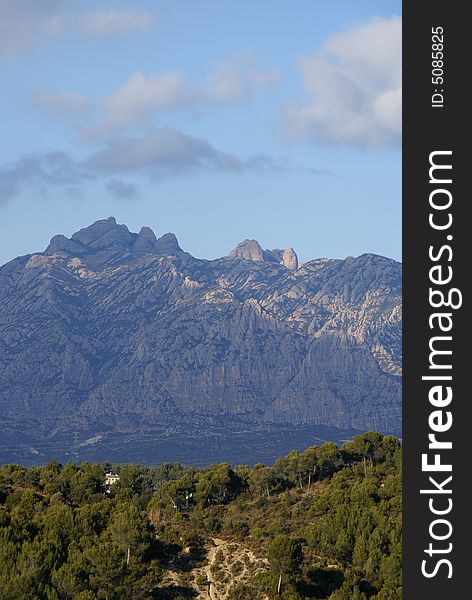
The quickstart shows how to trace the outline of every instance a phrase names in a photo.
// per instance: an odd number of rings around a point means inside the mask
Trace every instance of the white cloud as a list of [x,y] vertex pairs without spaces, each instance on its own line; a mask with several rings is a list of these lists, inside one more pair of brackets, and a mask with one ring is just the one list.
[[203,101],[208,103],[235,102],[246,99],[251,96],[256,89],[267,89],[272,87],[277,84],[280,78],[280,74],[274,70],[266,72],[260,71],[256,68],[254,58],[249,55],[243,55],[221,63],[216,67],[215,71],[206,77],[201,86],[199,93]]
[[293,139],[333,145],[343,145],[366,148],[384,148],[398,145],[401,135],[401,44],[402,30],[400,17],[394,17],[387,19],[375,18],[368,23],[346,32],[330,37],[315,55],[299,59],[298,65],[309,100],[305,103],[287,104],[283,107],[284,122],[288,135]]
[[30,46],[39,40],[48,38],[63,32],[74,32],[87,36],[105,36],[128,33],[134,31],[146,31],[152,28],[155,21],[154,13],[135,9],[128,9],[112,10],[90,13],[73,13],[67,11],[68,6],[66,0],[0,0],[0,54],[9,56]]
[[44,92],[36,97],[36,102],[54,112],[55,107],[61,117],[68,109],[72,113],[81,106],[95,109],[95,119],[85,123],[80,134],[84,139],[103,141],[114,135],[137,127],[148,126],[153,123],[154,118],[166,111],[187,108],[200,110],[205,107],[237,103],[248,99],[259,90],[273,87],[279,81],[279,74],[275,71],[262,71],[256,68],[252,57],[244,56],[231,59],[217,65],[214,71],[195,84],[183,73],[176,71],[161,74],[157,73],[147,75],[141,71],[137,71],[117,89],[107,96],[95,101],[88,101],[78,94],[71,92]]
[[151,29],[154,24],[155,18],[153,14],[147,11],[132,9],[126,10],[115,10],[101,11],[84,15],[79,21],[79,28],[84,34],[95,36],[103,36],[126,33],[133,31],[147,31]]
[[116,91],[101,101],[102,116],[98,122],[92,124],[88,132],[92,137],[123,129],[133,125],[145,122],[155,114],[164,110],[177,108],[188,103],[192,94],[186,77],[178,72],[172,72],[161,75],[155,74],[148,76],[139,71],[134,74]]

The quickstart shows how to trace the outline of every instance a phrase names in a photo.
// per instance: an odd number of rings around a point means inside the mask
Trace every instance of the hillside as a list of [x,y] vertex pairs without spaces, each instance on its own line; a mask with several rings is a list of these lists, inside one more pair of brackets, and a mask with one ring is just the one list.
[[[0,597],[4,600],[98,600],[144,599],[261,600],[301,600],[310,598],[336,600],[401,600],[401,449],[398,439],[368,431],[339,448],[330,443],[289,454],[270,467],[218,464],[202,469],[167,463],[154,468],[131,465],[68,464],[62,467],[56,462],[26,469],[17,465],[0,466]],[[105,472],[111,469],[119,474],[119,481],[106,486]]]

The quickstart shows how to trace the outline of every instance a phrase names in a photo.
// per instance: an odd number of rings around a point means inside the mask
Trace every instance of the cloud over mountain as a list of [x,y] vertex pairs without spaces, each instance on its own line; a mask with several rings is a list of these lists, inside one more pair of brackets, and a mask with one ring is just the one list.
[[0,167],[0,204],[5,203],[19,194],[22,190],[31,188],[40,190],[45,187],[73,187],[89,176],[79,163],[74,162],[65,152],[56,151],[41,154],[33,153],[25,154],[15,161]]
[[[122,199],[134,197],[137,191],[133,184],[121,180],[117,181],[114,176],[141,174],[154,181],[171,177],[190,176],[203,172],[243,174],[248,172],[262,174],[270,172],[281,172],[293,170],[283,159],[275,159],[262,153],[258,153],[245,157],[221,150],[201,138],[188,135],[171,128],[151,128],[146,134],[138,136],[123,136],[114,138],[83,160],[77,160],[64,152],[31,153],[23,156],[15,161],[0,167],[0,203],[9,201],[24,189],[30,187],[75,187],[90,179],[108,179],[106,189],[114,196]],[[305,169],[309,174],[316,175],[324,173],[313,169]]]
[[331,36],[315,54],[299,58],[298,65],[308,99],[301,103],[286,103],[283,107],[283,119],[288,136],[292,139],[332,145],[343,145],[366,148],[384,148],[398,145],[401,134],[401,41],[402,37],[401,20],[398,16],[385,19],[376,18],[367,23],[340,34]]

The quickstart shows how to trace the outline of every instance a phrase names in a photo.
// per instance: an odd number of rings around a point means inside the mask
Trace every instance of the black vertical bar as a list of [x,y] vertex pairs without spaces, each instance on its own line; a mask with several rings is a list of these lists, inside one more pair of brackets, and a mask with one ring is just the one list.
[[[471,197],[465,181],[472,169],[468,166],[470,151],[466,146],[470,133],[469,102],[466,90],[470,85],[470,26],[466,15],[467,3],[430,0],[426,2],[406,1],[403,6],[403,223],[404,305],[403,337],[404,357],[403,432],[404,464],[404,576],[403,599],[415,600],[471,597],[467,587],[470,568],[469,537],[471,533],[471,505],[469,488],[472,476],[466,445],[471,436],[469,414],[470,395],[465,382],[469,351],[466,346],[467,326],[467,297],[465,293],[466,267],[470,252],[467,214]],[[451,413],[454,422],[449,430],[435,434],[438,440],[453,442],[452,449],[429,450],[431,427],[429,417],[437,408],[429,401],[429,390],[435,385],[451,386],[453,396],[451,403],[441,408],[441,419],[447,420],[447,412]],[[430,288],[442,290],[446,295],[453,287],[463,292],[462,308],[432,307],[429,300]],[[452,165],[449,175],[453,183],[431,183],[429,173],[431,152],[452,151],[451,155],[437,155],[435,162]],[[441,334],[453,338],[435,342],[445,349],[452,349],[452,355],[442,355],[435,361],[443,366],[452,365],[452,369],[430,369],[430,339]],[[430,464],[439,453],[441,463],[452,465],[452,472],[427,472],[422,469],[422,456],[426,453]],[[453,326],[449,333],[439,331],[437,318],[429,322],[431,315],[439,312],[451,314]],[[452,474],[452,481],[442,487],[452,493],[421,494],[420,490],[436,489],[429,476],[440,485]],[[434,279],[453,272],[450,283],[433,284],[430,279],[430,268],[441,265],[433,274]],[[429,222],[431,212],[436,224],[446,224],[449,213],[453,220],[450,229],[434,229]],[[432,192],[434,204],[447,204],[450,194],[452,198],[451,208],[436,211],[429,203]],[[452,376],[452,380],[422,380],[422,376]],[[447,514],[435,516],[430,509],[445,510],[450,507],[449,498],[453,506]],[[437,179],[447,180],[446,170],[436,170]],[[443,53],[442,64],[433,62],[439,51]],[[430,247],[435,258],[444,247],[441,257],[434,261],[429,255]],[[453,533],[446,523],[431,524],[438,519],[449,521]],[[435,534],[445,540],[435,540],[430,530]],[[458,292],[452,295],[457,302]],[[446,326],[448,316],[441,323]]]

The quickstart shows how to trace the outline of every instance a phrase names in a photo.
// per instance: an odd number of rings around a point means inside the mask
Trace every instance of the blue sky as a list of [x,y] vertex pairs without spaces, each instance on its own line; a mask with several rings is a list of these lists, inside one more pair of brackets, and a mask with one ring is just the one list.
[[173,230],[184,249],[201,258],[224,256],[243,238],[257,238],[264,248],[294,246],[303,261],[323,256],[338,257],[373,252],[399,259],[401,246],[401,2],[299,0],[295,2],[207,0],[148,0],[123,2],[99,0],[2,0],[0,7],[0,64],[2,131],[0,146],[0,264],[24,253],[43,250],[51,236],[60,233],[68,235],[95,220],[113,215],[135,232],[147,224],[159,235]]

